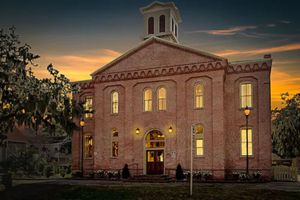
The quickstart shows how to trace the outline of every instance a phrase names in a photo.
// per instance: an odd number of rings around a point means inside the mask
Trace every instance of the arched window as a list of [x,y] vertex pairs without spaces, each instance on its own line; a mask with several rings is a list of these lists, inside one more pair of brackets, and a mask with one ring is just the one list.
[[152,111],[152,90],[150,89],[145,89],[144,92],[144,111]]
[[145,143],[146,141],[145,147],[148,148],[161,148],[165,146],[165,137],[161,132],[156,130],[153,130],[149,132],[146,136],[145,141],[146,139]]
[[118,132],[116,128],[113,128],[112,131],[111,139],[112,143],[111,142],[112,146],[112,150],[111,148],[112,152],[111,150],[112,154],[112,157],[118,157],[119,152],[119,148],[118,137],[118,135],[119,137]]
[[241,83],[240,86],[240,104],[241,108],[244,108],[248,106],[248,107],[252,107],[252,97],[253,99],[252,90],[252,84],[250,83]]
[[159,18],[159,31],[161,32],[165,32],[165,15],[161,15]]
[[203,108],[203,85],[198,83],[198,84],[195,85],[194,90],[194,105],[196,109],[199,108]]
[[166,110],[166,89],[164,87],[160,87],[162,88],[159,88],[157,93],[158,101],[158,110]]
[[176,38],[178,34],[178,29],[176,23],[175,25],[175,34]]
[[148,34],[154,34],[154,18],[152,17],[151,16],[148,20]]
[[85,97],[84,110],[85,112],[84,117],[87,119],[91,119],[93,116],[92,110],[93,106],[93,100],[92,96],[87,96]]
[[195,156],[203,156],[204,154],[204,130],[203,125],[199,124],[195,125],[194,124],[193,130],[195,137]]
[[112,112],[113,114],[117,114],[118,112],[118,106],[119,108],[118,103],[118,98],[119,100],[118,95],[119,97],[118,92],[114,91],[113,93],[112,91],[111,98],[111,106]]

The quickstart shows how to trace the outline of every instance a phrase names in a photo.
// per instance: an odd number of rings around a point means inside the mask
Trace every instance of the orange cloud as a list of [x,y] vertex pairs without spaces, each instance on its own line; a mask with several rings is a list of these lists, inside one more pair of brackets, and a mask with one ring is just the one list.
[[90,51],[86,51],[74,54],[66,55],[42,55],[38,62],[40,66],[44,67],[33,68],[34,74],[38,77],[42,78],[43,77],[49,77],[48,72],[46,68],[51,62],[57,70],[58,69],[61,73],[66,75],[70,79],[73,81],[88,79],[90,79],[90,74],[94,71],[113,60],[122,54],[118,52],[108,49],[99,49],[101,50]]
[[206,33],[212,35],[221,35],[225,36],[234,35],[247,30],[250,29],[255,29],[258,27],[256,26],[235,26],[237,27],[232,27],[225,29],[208,30],[201,30],[191,31],[187,33]]
[[215,53],[218,55],[221,56],[225,56],[242,55],[252,55],[263,54],[281,52],[297,50],[300,50],[300,43],[293,43],[295,44],[290,44],[274,47],[264,48],[260,49],[244,50],[227,50]]

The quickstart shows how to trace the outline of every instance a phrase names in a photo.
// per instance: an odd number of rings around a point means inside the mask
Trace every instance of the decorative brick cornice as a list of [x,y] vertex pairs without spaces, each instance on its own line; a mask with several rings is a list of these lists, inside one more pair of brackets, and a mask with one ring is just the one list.
[[154,68],[150,68],[141,70],[136,70],[119,72],[111,73],[104,73],[97,75],[94,79],[95,83],[106,82],[117,81],[135,79],[149,78],[156,77],[170,76],[175,75],[192,73],[209,71],[224,70],[227,64],[227,62],[223,61],[216,61],[218,62],[198,63],[180,65],[168,66]]
[[226,68],[226,72],[227,74],[240,73],[247,73],[259,71],[270,71],[271,69],[272,64],[272,60],[265,60],[263,61],[251,61],[245,62],[229,63],[229,64]]
[[202,63],[195,63],[178,65],[158,67],[139,70],[123,71],[119,72],[105,73],[100,73],[99,75],[95,76],[93,80],[77,82],[82,89],[90,89],[94,88],[94,84],[98,83],[107,82],[120,81],[125,80],[140,79],[157,77],[170,76],[184,74],[202,72],[206,72],[220,70],[225,70],[226,74],[242,73],[246,73],[260,71],[271,71],[272,61],[270,60],[263,60],[261,61],[250,61],[231,63],[228,64],[226,61],[221,61]]

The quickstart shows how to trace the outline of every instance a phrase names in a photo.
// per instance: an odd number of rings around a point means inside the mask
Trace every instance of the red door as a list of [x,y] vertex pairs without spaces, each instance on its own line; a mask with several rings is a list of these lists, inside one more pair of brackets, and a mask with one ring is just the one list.
[[147,150],[146,154],[147,170],[147,174],[152,175],[163,174],[164,172],[164,151],[162,150]]

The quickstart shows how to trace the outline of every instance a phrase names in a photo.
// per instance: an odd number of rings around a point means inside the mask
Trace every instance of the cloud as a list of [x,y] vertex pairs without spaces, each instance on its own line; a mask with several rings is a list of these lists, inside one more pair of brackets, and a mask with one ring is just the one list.
[[300,50],[300,43],[296,43],[292,44],[288,44],[274,47],[263,48],[259,49],[245,50],[226,50],[215,53],[216,54],[220,56],[225,56],[242,55],[255,55],[260,54],[273,53],[289,51]]
[[276,27],[276,24],[267,24],[267,27]]
[[292,21],[284,20],[279,20],[280,23],[286,24],[290,24],[291,22]]
[[236,27],[232,27],[225,29],[208,30],[198,30],[187,32],[190,33],[206,33],[211,35],[215,35],[228,36],[235,35],[250,29],[255,29],[258,27],[256,26],[234,26]]
[[116,58],[122,54],[114,50],[106,49],[99,49],[97,50],[90,50],[86,51],[78,52],[74,54],[58,55],[42,55],[38,62],[41,67],[33,68],[34,74],[38,77],[42,78],[44,77],[48,77],[48,73],[45,67],[51,63],[62,73],[66,75],[70,79],[73,81],[77,80],[90,79],[90,74],[102,66],[108,63]]

